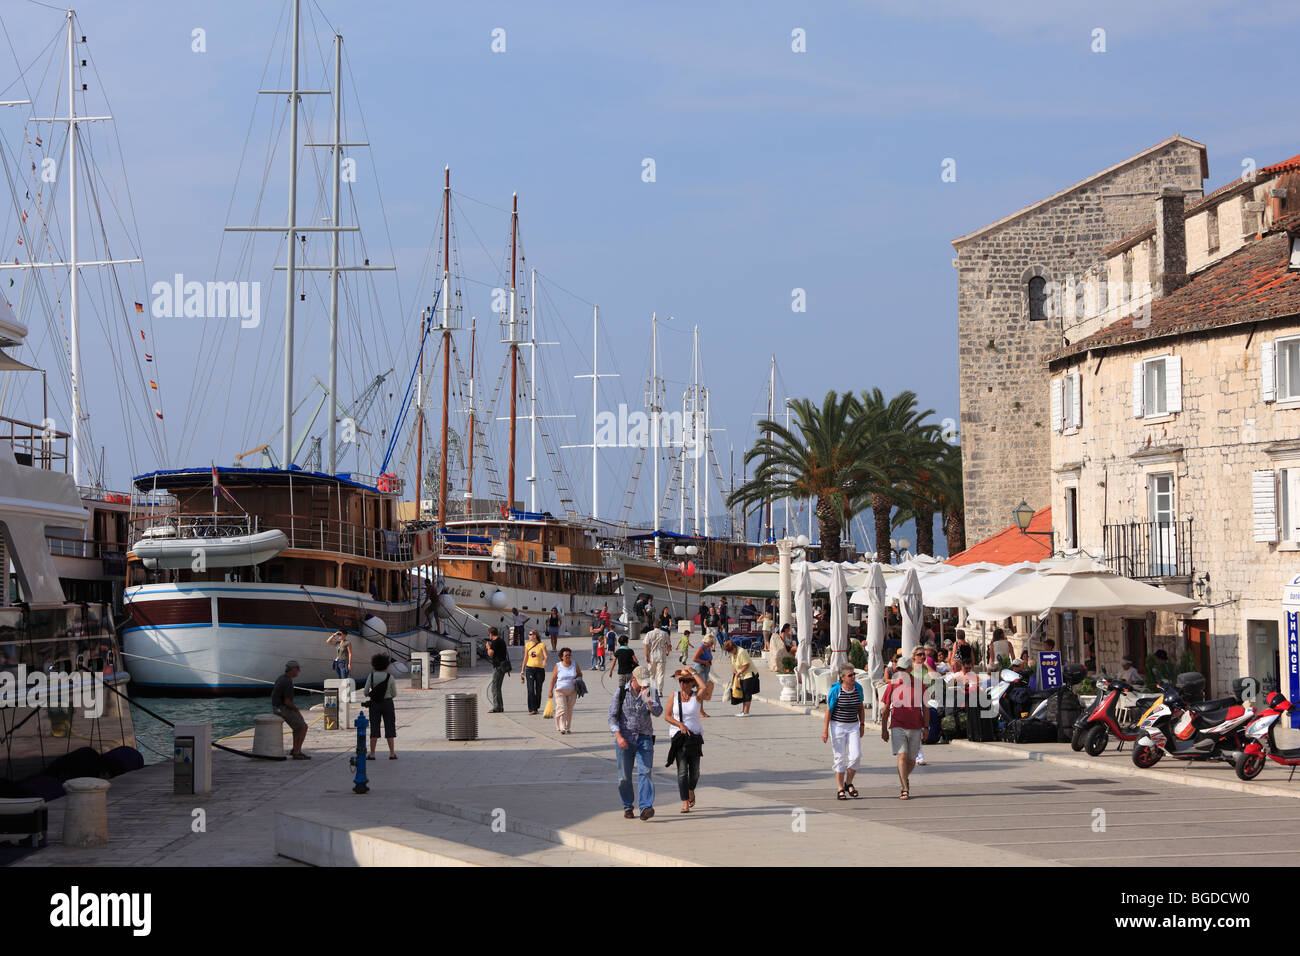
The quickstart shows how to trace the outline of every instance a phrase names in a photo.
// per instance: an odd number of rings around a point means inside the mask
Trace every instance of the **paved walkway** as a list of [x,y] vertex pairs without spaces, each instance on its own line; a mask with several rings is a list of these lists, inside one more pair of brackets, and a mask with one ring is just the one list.
[[[915,772],[910,801],[899,801],[894,761],[878,734],[867,731],[857,801],[836,802],[828,747],[820,742],[821,717],[758,701],[748,719],[724,702],[711,702],[696,810],[680,815],[674,773],[665,767],[667,726],[656,747],[656,816],[650,822],[623,819],[605,713],[613,680],[589,679],[593,693],[577,705],[573,735],[559,736],[551,720],[526,715],[518,673],[506,679],[506,714],[485,713],[487,669],[482,669],[428,691],[399,689],[399,760],[370,763],[370,794],[354,795],[348,759],[355,747],[355,731],[311,730],[306,747],[313,761],[271,763],[215,753],[213,794],[196,797],[172,795],[169,765],[159,765],[115,779],[109,802],[111,845],[90,851],[53,845],[14,865],[295,865],[276,853],[277,816],[368,841],[354,858],[419,846],[426,861],[493,865],[762,864],[930,865],[951,861],[989,866],[1128,863],[1160,857],[1212,864],[1258,862],[1260,837],[1279,859],[1300,860],[1300,824],[1290,795],[1210,793],[1169,780],[1170,773],[1148,773],[1140,782],[1117,772],[1120,762],[1099,757],[1087,773],[1023,755],[1043,748],[957,745],[928,747],[930,765]],[[480,740],[460,743],[445,740],[443,697],[452,692],[478,691]],[[50,834],[58,841],[63,801],[54,802]]]

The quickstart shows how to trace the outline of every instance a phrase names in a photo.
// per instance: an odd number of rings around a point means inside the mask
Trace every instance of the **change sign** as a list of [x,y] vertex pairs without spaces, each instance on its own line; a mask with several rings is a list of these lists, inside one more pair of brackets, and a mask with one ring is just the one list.
[[1039,652],[1038,659],[1039,690],[1051,690],[1062,686],[1063,680],[1060,651],[1043,652]]

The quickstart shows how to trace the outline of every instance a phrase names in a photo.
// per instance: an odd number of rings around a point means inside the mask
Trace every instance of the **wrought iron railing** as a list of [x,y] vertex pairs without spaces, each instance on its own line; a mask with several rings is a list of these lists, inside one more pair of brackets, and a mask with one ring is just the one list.
[[1116,573],[1135,579],[1188,577],[1193,573],[1192,550],[1192,517],[1170,520],[1135,520],[1103,526],[1104,537],[1105,563]]

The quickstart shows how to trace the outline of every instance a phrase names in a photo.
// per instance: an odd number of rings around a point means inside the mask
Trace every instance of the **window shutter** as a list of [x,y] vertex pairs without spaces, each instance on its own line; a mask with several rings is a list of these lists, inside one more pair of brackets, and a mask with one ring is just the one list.
[[1144,416],[1144,365],[1142,361],[1133,362],[1133,396],[1132,401],[1133,417],[1140,418]]
[[1062,431],[1063,419],[1063,382],[1061,378],[1051,380],[1051,406],[1050,410],[1052,427],[1053,431],[1058,432]]
[[1071,426],[1075,428],[1081,427],[1081,377],[1079,373],[1074,373],[1072,377],[1073,381],[1072,397]]
[[1286,511],[1289,518],[1289,527],[1283,529],[1283,540],[1292,541],[1300,541],[1300,468],[1288,468],[1283,473],[1286,480],[1286,486],[1280,492],[1287,497],[1288,507]]
[[1277,493],[1274,473],[1272,469],[1252,471],[1252,491],[1254,522],[1254,541],[1259,542],[1274,542],[1278,541],[1277,508]]
[[1275,402],[1277,397],[1276,380],[1275,347],[1272,341],[1261,342],[1260,351],[1260,359],[1262,380],[1263,402],[1268,403]]
[[1166,412],[1171,413],[1181,412],[1182,408],[1181,399],[1181,358],[1177,356],[1171,356],[1165,360],[1166,374]]

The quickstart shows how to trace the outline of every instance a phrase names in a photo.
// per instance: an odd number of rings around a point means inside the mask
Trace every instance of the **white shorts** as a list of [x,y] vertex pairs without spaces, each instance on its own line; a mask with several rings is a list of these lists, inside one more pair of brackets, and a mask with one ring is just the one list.
[[861,738],[860,727],[857,722],[846,722],[831,720],[829,727],[830,741],[834,751],[833,772],[838,774],[850,770],[856,770],[861,758]]

